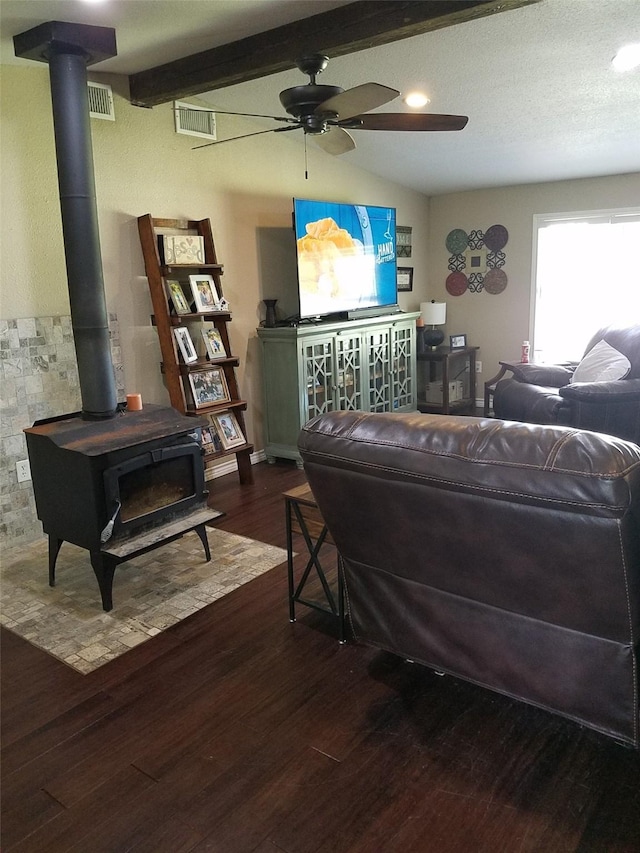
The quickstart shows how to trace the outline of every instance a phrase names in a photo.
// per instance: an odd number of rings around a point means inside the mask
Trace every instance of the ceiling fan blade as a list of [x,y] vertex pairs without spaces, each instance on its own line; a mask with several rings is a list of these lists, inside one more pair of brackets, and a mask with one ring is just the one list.
[[[251,117],[265,118],[281,122],[293,123],[298,124],[297,118],[276,116],[261,114],[256,114],[240,112],[227,111],[213,108],[209,109],[203,108],[197,108],[202,112],[207,112],[215,114]],[[177,111],[188,111],[189,107],[176,107]]]
[[224,139],[193,146],[191,150],[197,150],[203,148],[222,144],[226,142],[235,141],[267,133],[277,133],[300,129],[303,125],[297,124],[292,126],[272,128],[265,130],[254,132],[233,137],[229,137]]
[[309,134],[310,138],[321,148],[327,153],[334,155],[339,155],[353,150],[356,146],[355,141],[349,132],[340,127],[335,126],[324,133],[320,134]]
[[367,112],[388,102],[399,96],[400,92],[396,90],[380,84],[370,82],[351,88],[324,101],[314,110],[314,114],[331,113],[336,113],[341,120]]
[[453,131],[462,130],[468,122],[468,117],[442,114],[387,113],[374,113],[354,116],[347,120],[340,119],[339,125],[352,129],[378,130],[389,131]]

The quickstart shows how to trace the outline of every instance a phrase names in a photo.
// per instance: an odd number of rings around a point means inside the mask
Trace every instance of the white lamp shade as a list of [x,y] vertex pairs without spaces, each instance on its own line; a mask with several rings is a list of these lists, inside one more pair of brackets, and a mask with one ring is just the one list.
[[420,303],[420,307],[421,315],[425,325],[441,325],[446,323],[446,303],[432,301]]

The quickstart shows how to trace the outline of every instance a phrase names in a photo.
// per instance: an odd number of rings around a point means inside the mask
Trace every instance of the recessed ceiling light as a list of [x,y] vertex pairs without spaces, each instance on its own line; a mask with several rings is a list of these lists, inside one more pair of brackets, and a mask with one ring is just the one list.
[[621,72],[628,71],[640,66],[640,43],[625,45],[618,51],[612,61],[612,65],[615,70]]
[[422,93],[418,92],[411,92],[404,97],[403,100],[406,105],[413,108],[419,108],[424,106],[430,103],[430,99]]

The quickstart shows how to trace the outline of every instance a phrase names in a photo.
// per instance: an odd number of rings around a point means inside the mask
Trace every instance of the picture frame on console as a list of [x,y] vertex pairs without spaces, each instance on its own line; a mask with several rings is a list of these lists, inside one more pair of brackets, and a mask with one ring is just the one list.
[[453,350],[459,349],[463,349],[467,347],[467,338],[466,334],[459,334],[450,336],[450,349]]

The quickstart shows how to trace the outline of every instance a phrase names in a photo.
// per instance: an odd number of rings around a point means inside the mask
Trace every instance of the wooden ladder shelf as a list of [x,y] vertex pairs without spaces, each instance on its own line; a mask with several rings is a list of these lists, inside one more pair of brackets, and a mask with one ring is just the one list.
[[[212,278],[215,291],[214,297],[218,302],[224,299],[221,279],[224,269],[217,259],[210,220],[159,219],[147,214],[138,218],[138,227],[154,313],[151,318],[158,334],[162,357],[161,368],[172,406],[183,414],[209,417],[215,445],[205,449],[205,464],[235,453],[240,481],[244,485],[254,482],[250,456],[254,447],[246,439],[244,415],[247,403],[240,398],[236,374],[240,359],[232,355],[227,327],[232,318],[227,307],[199,310],[194,303],[188,276],[199,275]],[[204,262],[166,264],[162,248],[164,236],[201,237],[204,245]],[[206,378],[209,373],[218,381],[216,386],[222,390],[222,400],[207,402],[196,400],[194,379]],[[204,348],[202,331],[216,329],[225,354],[211,359]],[[175,331],[178,327],[187,330],[187,347],[192,342],[194,360],[187,361],[183,358]],[[189,311],[184,313],[176,311],[167,281],[177,282]],[[228,436],[219,426],[223,422],[233,428]],[[233,434],[236,423],[242,434]]]

